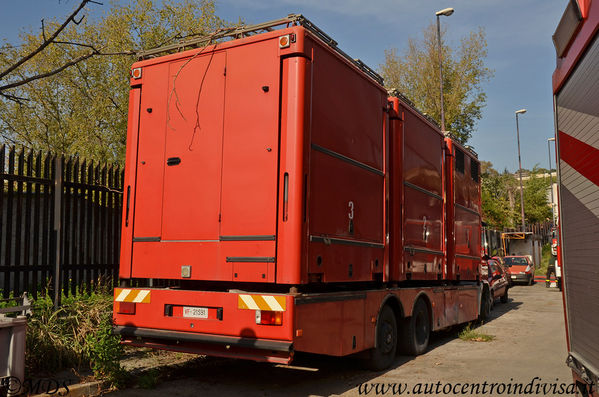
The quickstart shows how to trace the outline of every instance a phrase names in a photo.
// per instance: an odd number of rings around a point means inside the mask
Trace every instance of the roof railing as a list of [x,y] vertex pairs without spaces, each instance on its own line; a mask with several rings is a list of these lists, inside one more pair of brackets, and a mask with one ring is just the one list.
[[238,39],[272,31],[278,27],[302,26],[308,30],[326,44],[357,67],[368,76],[383,86],[383,78],[371,68],[358,59],[354,59],[340,49],[337,42],[301,14],[290,14],[286,17],[258,24],[237,26],[219,29],[211,34],[190,38],[186,38],[175,43],[151,49],[139,51],[136,55],[141,60],[150,58],[169,53],[178,52],[189,49],[203,47],[215,43]]

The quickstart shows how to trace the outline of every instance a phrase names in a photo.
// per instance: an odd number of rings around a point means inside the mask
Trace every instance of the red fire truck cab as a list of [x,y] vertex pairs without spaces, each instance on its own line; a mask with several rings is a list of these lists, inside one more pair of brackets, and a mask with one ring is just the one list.
[[120,270],[121,286],[115,289],[114,326],[125,344],[289,364],[296,351],[342,356],[363,352],[374,368],[382,369],[392,364],[398,346],[411,355],[426,351],[430,332],[472,320],[488,311],[488,287],[480,281],[480,198],[479,163],[475,154],[439,131],[439,127],[398,94],[389,95],[376,72],[337,49],[336,42],[299,14],[281,20],[237,29],[139,54],[141,60],[132,66]]

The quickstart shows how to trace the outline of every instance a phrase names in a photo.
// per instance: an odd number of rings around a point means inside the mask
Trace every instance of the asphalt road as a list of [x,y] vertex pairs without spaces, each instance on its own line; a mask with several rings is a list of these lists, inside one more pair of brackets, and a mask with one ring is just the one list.
[[214,358],[197,358],[174,366],[166,375],[152,374],[159,377],[154,389],[128,389],[110,393],[113,397],[146,396],[311,396],[406,395],[410,394],[427,395],[558,395],[571,383],[571,373],[565,364],[566,352],[565,333],[561,294],[556,288],[545,288],[543,283],[533,286],[516,286],[509,290],[510,299],[507,304],[496,303],[488,322],[477,328],[478,332],[495,336],[492,342],[467,342],[457,338],[458,330],[435,334],[428,352],[418,357],[399,356],[391,369],[378,373],[361,369],[359,361],[310,355],[298,357],[294,365],[303,368],[275,366],[271,364]]

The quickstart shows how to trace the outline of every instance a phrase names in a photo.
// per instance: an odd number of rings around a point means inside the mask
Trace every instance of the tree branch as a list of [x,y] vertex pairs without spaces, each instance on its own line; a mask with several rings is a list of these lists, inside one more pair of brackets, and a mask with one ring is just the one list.
[[1,96],[7,99],[15,102],[19,104],[19,105],[23,104],[23,101],[27,101],[29,100],[28,98],[20,97],[13,95],[2,93],[0,90],[0,96]]
[[61,72],[67,68],[75,64],[91,57],[96,54],[94,52],[90,52],[90,53],[80,56],[51,71],[37,75],[26,78],[22,80],[1,86],[0,87],[0,92],[26,84],[36,80],[48,77],[56,74]]
[[40,46],[31,52],[9,67],[9,68],[2,72],[0,72],[0,79],[7,75],[32,58],[39,53],[50,44],[51,44],[56,37],[62,32],[71,21],[75,21],[75,17],[85,6],[85,5],[92,0],[83,0],[78,7],[65,21],[48,39],[44,40]]

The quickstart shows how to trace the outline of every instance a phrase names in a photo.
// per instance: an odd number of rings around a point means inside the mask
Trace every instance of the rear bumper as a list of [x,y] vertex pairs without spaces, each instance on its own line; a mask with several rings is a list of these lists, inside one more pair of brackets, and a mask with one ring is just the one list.
[[213,356],[246,359],[248,360],[288,364],[292,361],[294,355],[292,342],[214,335],[142,328],[127,326],[114,326],[113,333],[121,336],[121,343],[132,346],[143,347],[188,353],[209,355]]
[[141,338],[142,339],[156,339],[174,342],[177,344],[186,343],[197,343],[213,345],[221,345],[229,349],[233,347],[247,348],[290,353],[292,350],[293,343],[285,341],[263,340],[248,338],[223,336],[183,332],[132,327],[128,326],[115,326],[113,329],[114,334],[120,335],[125,339]]
[[514,283],[529,283],[531,279],[534,276],[527,274],[513,274],[509,277],[511,277],[511,282]]

